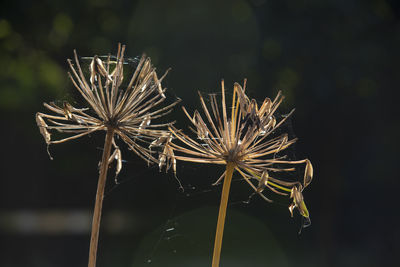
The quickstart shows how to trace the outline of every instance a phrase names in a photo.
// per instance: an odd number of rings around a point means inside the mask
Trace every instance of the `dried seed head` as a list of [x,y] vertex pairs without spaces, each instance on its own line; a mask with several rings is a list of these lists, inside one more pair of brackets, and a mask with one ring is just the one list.
[[[36,113],[36,121],[39,129],[47,144],[61,143],[84,136],[96,131],[112,129],[114,134],[124,141],[132,151],[145,160],[151,163],[158,163],[158,158],[148,146],[156,143],[165,136],[169,134],[164,128],[173,124],[171,123],[161,123],[149,124],[155,120],[170,112],[173,107],[180,101],[179,99],[169,105],[160,107],[165,98],[164,90],[160,84],[165,75],[159,80],[150,59],[143,55],[137,62],[137,66],[126,87],[122,88],[124,78],[125,46],[119,45],[116,59],[112,61],[110,56],[104,58],[96,56],[92,57],[88,66],[89,75],[85,76],[76,52],[74,50],[74,61],[68,60],[71,69],[70,78],[75,87],[84,99],[89,107],[79,109],[66,102],[59,106],[54,103],[44,104],[53,114]],[[121,152],[113,140],[115,149],[112,158],[117,161],[116,177],[120,171],[122,166]],[[71,135],[59,140],[51,140],[51,130]]]
[[[255,194],[259,194],[265,200],[271,202],[263,193],[266,187],[275,193],[287,196],[290,192],[295,200],[289,211],[293,212],[294,207],[300,207],[302,216],[306,215],[309,218],[301,193],[297,188],[305,188],[312,181],[312,165],[308,159],[296,161],[287,160],[285,155],[278,156],[297,140],[290,139],[286,133],[278,135],[276,130],[282,125],[293,112],[294,110],[277,122],[274,114],[284,98],[280,91],[273,101],[267,97],[259,108],[256,99],[249,99],[245,93],[246,81],[243,86],[235,82],[231,108],[227,110],[225,98],[224,81],[222,81],[222,98],[221,107],[219,107],[215,94],[210,95],[210,109],[206,104],[201,94],[199,94],[204,116],[195,110],[192,117],[184,107],[184,112],[194,127],[193,131],[198,138],[192,138],[186,135],[182,131],[171,126],[170,130],[176,139],[168,145],[175,151],[173,159],[192,162],[224,165],[233,163],[235,169],[254,190]],[[291,181],[280,178],[280,173],[287,172],[293,172],[297,169],[296,165],[306,164],[303,185],[297,180]],[[164,163],[171,153],[165,152],[162,159]],[[219,183],[225,176],[224,172],[214,185]]]

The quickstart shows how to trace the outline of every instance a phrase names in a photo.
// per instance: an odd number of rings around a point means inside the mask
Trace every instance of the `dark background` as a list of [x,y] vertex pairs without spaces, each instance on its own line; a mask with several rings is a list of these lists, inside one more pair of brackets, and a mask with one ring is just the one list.
[[[291,123],[298,140],[295,149],[298,158],[310,158],[314,167],[314,180],[304,193],[313,224],[299,235],[300,217],[290,218],[287,208],[289,201],[281,198],[271,205],[256,197],[248,204],[242,203],[252,191],[242,180],[233,182],[224,239],[221,266],[397,266],[400,237],[398,209],[398,151],[399,146],[398,93],[400,68],[398,51],[400,43],[399,2],[385,0],[355,1],[240,0],[230,1],[129,1],[125,0],[51,1],[20,1],[2,1],[0,15],[0,115],[1,119],[0,238],[0,266],[86,266],[89,245],[90,214],[93,207],[97,181],[97,165],[100,158],[104,132],[50,147],[54,160],[49,160],[44,141],[37,128],[34,118],[36,111],[46,111],[41,103],[55,100],[74,99],[79,107],[84,105],[67,77],[67,58],[72,58],[74,48],[83,56],[115,54],[118,41],[127,45],[127,55],[134,57],[146,52],[152,59],[160,74],[172,67],[164,83],[169,90],[168,97],[179,96],[190,110],[200,107],[196,91],[220,92],[220,79],[224,77],[227,89],[248,77],[248,94],[260,101],[282,90],[286,98],[280,109],[282,113],[296,107]],[[220,187],[213,188],[209,185],[219,176],[222,170],[214,166],[178,163],[178,175],[186,190],[182,194],[172,174],[159,173],[157,167],[147,168],[147,164],[125,149],[123,155],[126,161],[119,177],[121,184],[115,186],[111,175],[107,186],[99,248],[98,266],[210,266],[219,199]],[[187,129],[187,122],[178,107],[169,118],[178,120],[178,126]]]

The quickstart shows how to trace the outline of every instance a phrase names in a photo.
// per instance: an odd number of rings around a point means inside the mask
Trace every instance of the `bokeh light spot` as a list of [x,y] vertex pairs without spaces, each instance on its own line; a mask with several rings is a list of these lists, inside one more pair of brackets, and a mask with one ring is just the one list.
[[53,28],[49,35],[49,40],[52,44],[56,46],[60,46],[64,44],[68,38],[73,28],[73,23],[71,19],[68,15],[61,13],[56,15],[53,21]]
[[65,79],[64,78],[65,75],[63,69],[59,66],[53,62],[46,60],[40,62],[39,67],[39,75],[44,84],[48,86],[48,88],[52,91],[59,91],[58,87],[59,88]]
[[63,36],[68,36],[70,33],[73,27],[73,23],[70,17],[65,14],[61,14],[63,13],[56,15],[56,17],[54,19],[53,26],[55,31],[59,34]]

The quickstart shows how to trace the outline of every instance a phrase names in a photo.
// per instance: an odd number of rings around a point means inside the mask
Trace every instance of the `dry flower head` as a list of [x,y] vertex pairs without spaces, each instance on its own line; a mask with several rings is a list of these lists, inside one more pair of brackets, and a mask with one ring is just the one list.
[[[284,150],[294,143],[296,139],[290,139],[286,133],[276,136],[275,132],[287,119],[294,110],[277,122],[275,112],[284,98],[280,91],[273,100],[267,97],[259,107],[255,99],[249,99],[245,93],[246,85],[246,79],[243,86],[237,83],[234,84],[233,96],[230,112],[226,106],[224,82],[222,80],[222,101],[220,110],[215,93],[209,96],[211,109],[208,108],[202,94],[199,95],[205,118],[196,109],[192,117],[183,106],[184,112],[194,126],[192,130],[198,138],[194,139],[190,137],[171,125],[170,129],[172,134],[182,145],[174,141],[168,144],[175,153],[169,151],[165,156],[170,157],[174,160],[178,160],[201,163],[226,165],[233,164],[235,169],[253,189],[255,193],[260,195],[265,200],[271,202],[264,194],[264,188],[281,195],[290,195],[294,200],[293,204],[289,207],[291,214],[294,208],[298,208],[302,216],[309,220],[309,216],[306,210],[302,194],[303,189],[310,184],[313,174],[311,162],[307,159],[301,160],[289,160],[286,155],[281,155]],[[302,183],[298,181],[287,181],[278,177],[281,172],[294,172],[299,164],[305,165],[305,169]],[[226,170],[215,183],[219,183],[226,175]]]
[[[109,162],[116,161],[116,176],[120,172],[122,165],[122,157],[121,152],[115,141],[114,136],[117,136],[125,142],[131,150],[149,163],[159,163],[149,145],[162,147],[165,143],[165,136],[170,133],[162,128],[171,125],[171,123],[152,124],[152,121],[161,117],[170,112],[173,106],[177,104],[180,100],[163,107],[159,105],[165,101],[165,89],[161,87],[161,83],[168,71],[159,79],[156,72],[149,58],[143,55],[137,63],[137,67],[131,77],[124,78],[125,46],[119,45],[116,58],[95,56],[91,58],[88,80],[85,76],[76,52],[74,50],[74,61],[68,60],[71,71],[69,76],[74,85],[89,106],[85,108],[77,108],[65,101],[61,106],[54,103],[44,103],[44,106],[55,114],[47,114],[39,112],[36,115],[36,121],[42,135],[48,145],[61,143],[84,136],[97,131],[112,129],[114,134],[112,141],[114,150],[110,157]],[[57,140],[53,140],[52,135],[54,131],[70,134],[70,136]],[[130,79],[128,83],[126,79]]]

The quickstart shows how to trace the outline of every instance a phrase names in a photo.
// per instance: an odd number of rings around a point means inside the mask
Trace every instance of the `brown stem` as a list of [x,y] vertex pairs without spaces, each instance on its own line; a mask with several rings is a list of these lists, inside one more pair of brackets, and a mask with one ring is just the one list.
[[100,224],[104,192],[108,168],[108,163],[110,155],[112,144],[113,137],[114,133],[114,129],[108,128],[107,130],[102,158],[100,167],[100,171],[97,190],[96,197],[94,212],[93,216],[91,237],[90,244],[89,258],[88,267],[96,267],[96,261],[98,242]]
[[219,266],[222,243],[223,234],[225,221],[227,205],[228,201],[231,182],[234,169],[235,166],[234,163],[228,163],[226,167],[226,175],[224,181],[221,198],[217,226],[215,239],[213,256],[212,263],[212,267],[217,267]]

